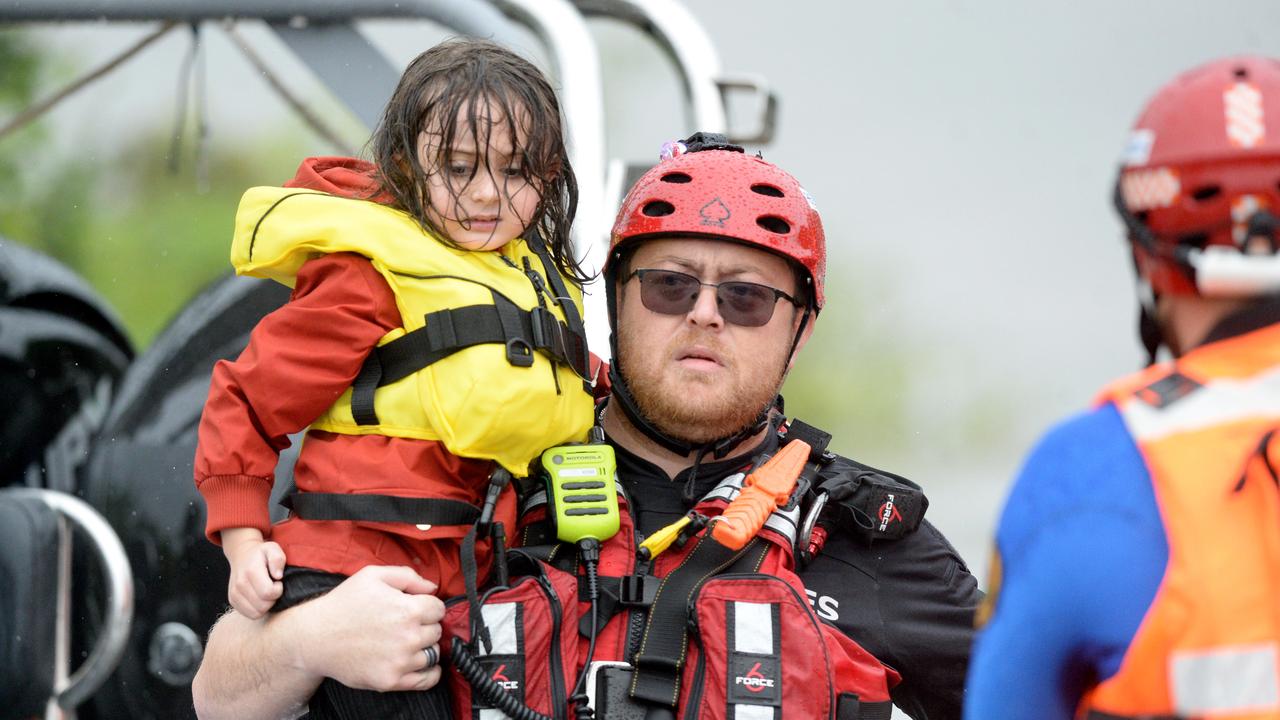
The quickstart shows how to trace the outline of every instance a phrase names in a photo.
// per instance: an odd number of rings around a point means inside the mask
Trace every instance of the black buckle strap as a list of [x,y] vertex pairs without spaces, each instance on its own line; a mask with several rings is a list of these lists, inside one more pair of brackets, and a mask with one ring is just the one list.
[[688,637],[689,604],[696,591],[709,579],[748,555],[760,542],[755,539],[740,550],[734,551],[704,535],[686,559],[676,570],[664,577],[653,601],[639,651],[632,662],[636,669],[630,689],[630,697],[663,706],[675,707],[679,699],[681,669],[686,656]]
[[466,502],[437,498],[423,498],[386,495],[296,492],[285,497],[279,502],[295,515],[305,520],[385,522],[450,526],[474,524],[480,515],[480,509]]
[[376,389],[404,378],[458,351],[478,344],[499,343],[505,346],[507,359],[513,366],[528,367],[533,364],[533,352],[537,351],[571,367],[583,379],[588,375],[585,337],[558,320],[550,311],[540,307],[525,311],[504,296],[494,292],[494,303],[439,310],[425,315],[425,326],[374,349],[367,358],[353,384],[352,409],[354,420],[361,425],[374,425],[378,423],[373,396]]

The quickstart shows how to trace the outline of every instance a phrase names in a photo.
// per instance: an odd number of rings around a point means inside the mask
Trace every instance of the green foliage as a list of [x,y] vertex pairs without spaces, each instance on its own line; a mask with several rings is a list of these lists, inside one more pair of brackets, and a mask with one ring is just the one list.
[[138,141],[114,160],[96,170],[99,192],[95,195],[92,223],[77,237],[76,268],[116,307],[140,348],[148,344],[181,306],[210,281],[230,271],[229,250],[236,206],[243,191],[252,185],[277,184],[288,178],[304,152],[295,140],[271,137],[231,151],[214,152],[208,159],[208,190],[201,192],[191,164],[175,173],[168,164],[168,139],[157,134]]
[[822,313],[808,344],[803,349],[783,389],[788,414],[832,433],[836,440],[833,450],[872,462],[903,450],[909,421],[908,391],[912,372],[914,350],[898,329],[894,330],[873,298],[887,296],[876,291],[871,282],[854,282],[855,271],[831,266],[828,274],[826,310]]
[[[39,124],[27,127],[0,141],[0,217],[0,230],[15,234],[15,230],[22,230],[29,234],[40,224],[28,211],[29,200],[22,170],[23,163],[29,161],[30,149],[41,144],[46,138]],[[11,29],[0,29],[0,125],[7,124],[9,120],[31,104],[35,98],[35,86],[46,64],[34,44],[26,35]]]

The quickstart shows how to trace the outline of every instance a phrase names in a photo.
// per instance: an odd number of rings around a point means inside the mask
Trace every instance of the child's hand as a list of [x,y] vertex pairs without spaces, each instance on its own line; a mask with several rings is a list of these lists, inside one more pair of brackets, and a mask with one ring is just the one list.
[[221,536],[224,553],[230,564],[231,569],[227,599],[235,610],[249,619],[258,619],[268,611],[283,592],[282,577],[285,565],[285,556],[280,546],[273,542],[265,542],[260,531],[252,528],[235,528],[222,531]]

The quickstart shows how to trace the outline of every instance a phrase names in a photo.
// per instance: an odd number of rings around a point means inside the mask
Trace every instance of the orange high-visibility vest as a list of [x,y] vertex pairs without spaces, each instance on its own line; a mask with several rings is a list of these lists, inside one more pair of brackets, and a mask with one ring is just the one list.
[[1280,460],[1280,328],[1278,324],[1195,349],[1176,361],[1149,368],[1106,389],[1099,400],[1115,402],[1149,469],[1168,542],[1168,564],[1162,582],[1116,674],[1095,686],[1082,701],[1079,716],[1093,720],[1106,718],[1280,720],[1280,500],[1276,474]]

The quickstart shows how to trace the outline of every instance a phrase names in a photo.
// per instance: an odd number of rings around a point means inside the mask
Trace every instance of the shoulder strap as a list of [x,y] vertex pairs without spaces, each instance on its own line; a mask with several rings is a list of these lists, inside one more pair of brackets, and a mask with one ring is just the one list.
[[[526,239],[527,244],[539,258],[554,294],[553,299],[561,308],[571,337],[580,339],[580,345],[566,349],[570,364],[576,368],[590,368],[590,354],[587,346],[584,322],[568,290],[563,276],[551,256],[544,241],[536,230],[532,230]],[[585,379],[590,376],[585,372],[578,374]]]
[[697,590],[710,578],[731,568],[742,567],[746,572],[758,568],[770,546],[756,538],[740,550],[734,551],[704,536],[680,565],[662,579],[650,609],[639,652],[632,662],[636,666],[629,694],[635,699],[674,708],[679,698],[681,673],[687,654],[690,602]]

